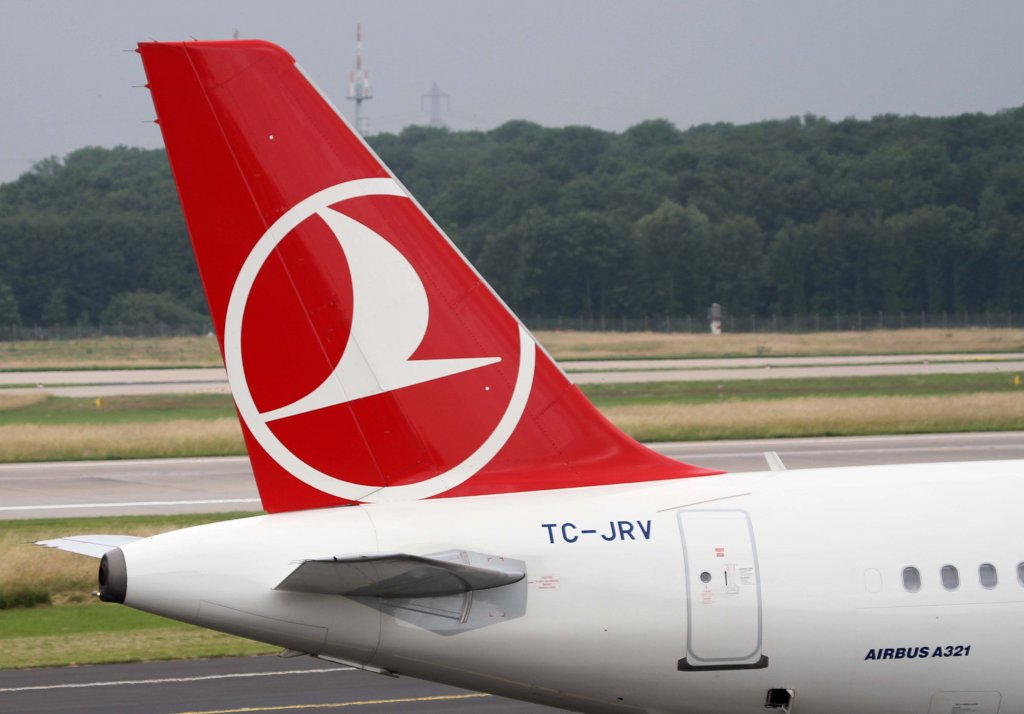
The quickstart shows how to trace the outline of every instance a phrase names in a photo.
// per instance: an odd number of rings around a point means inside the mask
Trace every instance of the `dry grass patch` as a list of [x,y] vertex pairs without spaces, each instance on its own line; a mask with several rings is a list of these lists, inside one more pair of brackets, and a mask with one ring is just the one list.
[[[88,599],[90,592],[96,588],[98,563],[96,559],[74,554],[40,547],[24,540],[24,534],[20,532],[12,533],[6,531],[0,534],[0,552],[4,556],[0,561],[0,608],[25,607],[39,604],[81,602]],[[65,534],[51,534],[42,538]]]
[[1024,394],[971,394],[953,396],[903,397],[803,398],[763,401],[726,401],[712,404],[680,405],[673,404],[611,407],[602,410],[615,424],[641,441],[667,441],[692,439],[745,438],[766,438],[800,436],[1024,429]]
[[966,328],[946,330],[936,329],[881,330],[854,332],[800,333],[739,333],[718,335],[686,333],[606,333],[602,332],[544,331],[537,333],[538,340],[558,359],[569,359],[746,356],[843,355],[981,352],[1011,352],[1024,351],[1024,329],[1005,329]]
[[243,454],[245,449],[238,420],[234,418],[220,418],[209,420],[192,420],[184,419],[145,423],[109,424],[70,424],[56,425],[16,424],[0,426],[0,462],[137,458],[163,458]]
[[45,519],[8,521],[0,530],[0,640],[11,632],[4,632],[3,611],[10,608],[25,607],[48,603],[64,605],[87,601],[97,584],[98,559],[34,545],[36,541],[86,533],[112,533],[145,537],[173,530],[243,517],[254,514],[236,513],[226,514],[209,513],[166,516],[136,516]]
[[11,394],[0,393],[0,411],[10,411],[19,409],[36,404],[40,403],[50,398],[49,394],[43,392],[39,393]]
[[213,336],[198,337],[130,338],[108,337],[66,340],[48,340],[0,343],[0,370],[28,369],[67,369],[97,367],[137,367],[222,366],[217,340]]
[[[0,609],[50,603],[58,605],[87,601],[97,585],[98,559],[34,545],[36,540],[72,535],[62,530],[42,528],[36,532],[26,532],[23,528],[0,531]],[[118,534],[148,536],[169,530],[165,525],[130,525],[116,528]]]

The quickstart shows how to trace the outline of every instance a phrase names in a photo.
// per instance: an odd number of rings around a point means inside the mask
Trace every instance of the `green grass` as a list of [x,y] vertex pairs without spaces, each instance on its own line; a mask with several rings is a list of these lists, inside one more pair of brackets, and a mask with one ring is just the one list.
[[186,659],[225,656],[243,656],[273,652],[278,649],[268,645],[170,620],[119,605],[98,603],[94,604],[4,611],[0,613],[0,669],[59,666],[170,659]]
[[229,394],[163,394],[151,395],[104,397],[98,407],[94,398],[76,398],[48,397],[34,404],[0,411],[0,426],[11,424],[63,425],[74,424],[110,424],[143,423],[183,419],[196,420],[207,420],[235,416],[234,404]]
[[940,396],[979,393],[1024,393],[1024,387],[1015,385],[1011,374],[982,373],[977,374],[885,376],[829,378],[724,381],[720,382],[666,382],[580,385],[583,392],[600,408],[637,405],[702,404],[728,400],[753,401],[814,397],[925,396]]
[[87,604],[0,611],[0,642],[5,639],[57,635],[71,635],[102,632],[107,633],[171,627],[184,627],[180,623],[126,607],[101,603],[97,605]]
[[[27,541],[32,541],[76,533],[99,533],[150,534],[170,531],[188,527],[258,515],[260,512],[245,513],[229,512],[221,513],[177,514],[167,515],[134,515],[91,517],[73,517],[7,520],[0,521],[0,526],[5,536],[9,534]],[[0,559],[4,558],[0,550]]]
[[1024,429],[1024,392],[1011,393],[974,393],[938,396],[896,396],[812,397],[791,399],[742,401],[734,399],[698,404],[667,403],[605,407],[602,411],[617,426],[641,441],[670,441],[777,438],[1016,430]]
[[215,419],[236,414],[230,394],[168,394],[164,395],[150,395],[106,397],[101,400],[101,406],[97,407],[95,399],[50,397],[36,404],[9,411],[0,411],[0,424],[111,424],[162,421],[178,419]]
[[208,337],[124,338],[116,337],[102,337],[62,340],[36,340],[0,343],[0,370],[11,371],[55,369],[94,369],[171,368],[193,366],[216,367],[222,365],[216,338]]

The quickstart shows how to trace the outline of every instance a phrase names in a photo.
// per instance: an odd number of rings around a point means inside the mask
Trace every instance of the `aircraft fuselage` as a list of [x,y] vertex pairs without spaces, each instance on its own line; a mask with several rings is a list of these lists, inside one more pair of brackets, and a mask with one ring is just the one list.
[[[335,508],[264,516],[176,531],[123,546],[127,570],[126,605],[351,664],[583,711],[762,712],[770,689],[796,712],[1024,712],[1024,682],[1015,676],[1017,643],[1024,638],[1024,524],[1017,510],[1024,484],[1024,461],[831,469],[718,476],[649,483]],[[526,578],[512,585],[434,598],[348,597],[274,590],[302,559],[373,553],[436,554],[454,549],[500,567],[522,567]]]

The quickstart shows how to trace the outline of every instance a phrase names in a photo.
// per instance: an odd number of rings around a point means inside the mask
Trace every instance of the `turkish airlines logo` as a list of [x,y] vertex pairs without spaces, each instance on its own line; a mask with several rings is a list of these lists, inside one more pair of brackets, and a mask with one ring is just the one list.
[[[232,289],[225,322],[225,360],[230,386],[241,416],[254,438],[279,465],[303,482],[323,492],[352,501],[375,502],[419,499],[443,493],[471,478],[497,454],[511,436],[524,411],[532,385],[535,363],[535,344],[523,327],[519,326],[519,364],[510,400],[492,432],[464,460],[438,475],[413,483],[387,487],[370,486],[329,475],[310,465],[281,441],[268,425],[279,420],[475,370],[501,361],[500,357],[410,359],[427,333],[430,321],[429,304],[423,282],[412,265],[394,245],[367,226],[331,208],[344,201],[367,196],[392,196],[410,199],[393,179],[361,179],[332,186],[302,200],[278,219],[257,242],[243,264]],[[276,247],[293,229],[314,216],[325,222],[345,254],[351,276],[353,305],[349,339],[339,362],[318,387],[285,406],[263,412],[258,410],[246,377],[242,344],[242,330],[250,294],[261,269]]]

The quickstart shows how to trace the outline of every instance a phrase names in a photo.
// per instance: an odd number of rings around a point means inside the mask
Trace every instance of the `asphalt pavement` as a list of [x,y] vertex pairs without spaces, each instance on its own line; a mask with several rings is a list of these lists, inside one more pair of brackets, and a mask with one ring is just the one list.
[[[0,519],[207,512],[257,511],[261,506],[247,456],[182,459],[0,464]],[[1024,432],[1008,432],[854,437],[839,437],[663,443],[650,447],[681,461],[732,472],[767,470],[765,451],[776,451],[788,469],[899,463],[1024,459]]]
[[315,710],[321,712],[360,710],[380,712],[523,714],[542,714],[558,710],[404,677],[389,677],[306,657],[285,658],[262,656],[255,657],[121,664],[23,670],[0,670],[0,711],[28,714],[107,714],[115,712],[158,714],[232,714],[243,711],[280,712]]

